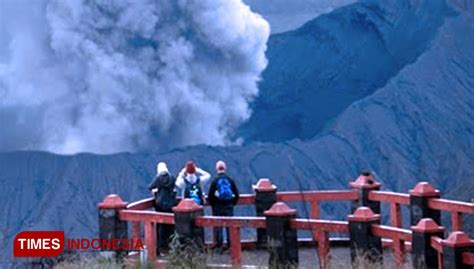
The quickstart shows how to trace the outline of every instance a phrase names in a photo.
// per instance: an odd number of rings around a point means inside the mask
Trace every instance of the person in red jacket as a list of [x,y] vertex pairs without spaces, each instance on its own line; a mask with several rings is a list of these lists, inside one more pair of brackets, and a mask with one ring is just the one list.
[[[226,174],[227,167],[225,161],[218,161],[215,166],[217,174],[211,183],[208,193],[209,202],[212,208],[213,215],[218,216],[234,216],[234,206],[236,205],[239,198],[239,192],[234,180]],[[216,241],[216,245],[214,247],[222,250],[227,249],[230,245],[230,236],[229,229],[226,227],[227,246],[223,246],[224,239],[223,236],[223,228],[215,228]]]

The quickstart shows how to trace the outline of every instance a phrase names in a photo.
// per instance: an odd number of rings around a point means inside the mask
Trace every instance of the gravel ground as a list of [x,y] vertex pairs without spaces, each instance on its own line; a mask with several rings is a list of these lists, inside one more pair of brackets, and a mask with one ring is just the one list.
[[[250,251],[242,251],[242,268],[267,268],[268,260],[269,256],[267,251],[263,250],[254,250]],[[339,269],[350,268],[350,252],[348,248],[340,247],[331,247],[331,269]],[[298,268],[305,269],[319,268],[319,264],[316,249],[308,248],[300,248],[299,253],[299,264]],[[223,254],[211,254],[208,260],[208,264],[212,265],[216,265],[216,267],[223,267],[217,265],[230,264],[230,256],[228,251]],[[394,264],[392,253],[388,248],[384,252],[384,262],[383,269],[387,269],[396,268]],[[407,260],[405,268],[410,268],[410,255],[407,255]]]

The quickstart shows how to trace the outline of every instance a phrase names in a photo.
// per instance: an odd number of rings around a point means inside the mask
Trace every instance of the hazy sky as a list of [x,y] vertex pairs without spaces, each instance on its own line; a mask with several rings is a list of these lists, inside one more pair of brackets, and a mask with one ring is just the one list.
[[250,5],[253,11],[260,13],[270,24],[272,33],[276,33],[294,29],[305,23],[305,22],[314,18],[321,14],[329,12],[338,7],[356,2],[356,0],[244,0],[244,2]]

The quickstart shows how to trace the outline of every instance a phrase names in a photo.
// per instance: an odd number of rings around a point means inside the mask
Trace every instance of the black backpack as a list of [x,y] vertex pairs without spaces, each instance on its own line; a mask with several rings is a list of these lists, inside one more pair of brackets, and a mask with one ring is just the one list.
[[172,176],[169,176],[168,180],[171,182],[167,182],[163,184],[159,184],[158,191],[156,194],[156,196],[155,200],[157,205],[160,210],[160,211],[164,211],[171,212],[173,207],[176,205],[176,193],[174,189],[175,186],[174,181]]
[[195,183],[190,183],[185,177],[185,181],[184,179],[186,185],[184,193],[184,198],[190,198],[194,200],[196,204],[201,205],[205,204],[204,203],[204,198],[202,190],[200,184],[200,179],[198,176],[197,179]]

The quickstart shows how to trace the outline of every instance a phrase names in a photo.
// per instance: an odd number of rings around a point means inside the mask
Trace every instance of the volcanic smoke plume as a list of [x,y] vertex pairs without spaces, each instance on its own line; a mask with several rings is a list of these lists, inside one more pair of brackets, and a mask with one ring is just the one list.
[[236,126],[250,116],[249,101],[257,95],[257,81],[266,64],[265,52],[269,31],[268,23],[239,0],[124,0],[118,1],[104,0],[42,1],[6,0],[1,3],[0,16],[0,150],[36,149],[65,153],[84,152],[108,153],[120,151],[165,150],[174,147],[203,143],[214,145],[232,143],[229,137]]

